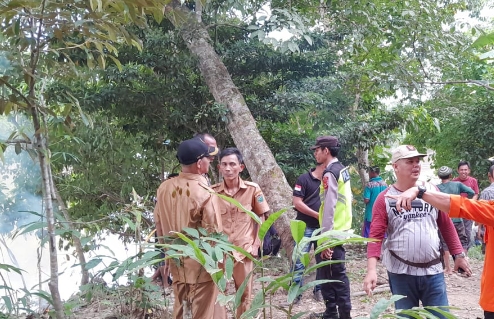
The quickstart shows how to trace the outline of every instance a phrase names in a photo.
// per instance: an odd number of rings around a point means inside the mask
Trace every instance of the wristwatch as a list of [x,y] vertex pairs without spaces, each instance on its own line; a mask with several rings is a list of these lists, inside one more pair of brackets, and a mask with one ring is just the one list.
[[466,256],[464,252],[461,252],[461,253],[453,255],[454,258],[465,258]]
[[418,188],[419,191],[417,195],[417,198],[422,199],[422,198],[424,194],[427,190],[427,188],[421,185],[419,185]]

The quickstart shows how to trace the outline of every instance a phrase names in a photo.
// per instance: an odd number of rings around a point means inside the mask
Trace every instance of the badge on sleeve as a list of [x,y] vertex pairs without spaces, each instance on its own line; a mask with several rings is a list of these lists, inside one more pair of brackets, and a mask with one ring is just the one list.
[[324,176],[323,179],[323,186],[326,191],[328,188],[328,176]]
[[263,194],[262,193],[257,196],[257,201],[258,203],[262,203],[264,200]]

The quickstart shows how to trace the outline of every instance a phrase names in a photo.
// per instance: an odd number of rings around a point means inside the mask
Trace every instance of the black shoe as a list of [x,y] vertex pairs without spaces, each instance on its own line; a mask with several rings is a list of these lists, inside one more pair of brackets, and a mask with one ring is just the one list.
[[337,313],[331,314],[329,315],[325,313],[327,312],[322,312],[324,313],[311,313],[309,317],[309,319],[339,319],[338,315]]
[[339,319],[338,312],[336,308],[330,307],[332,308],[327,308],[325,312],[321,313],[312,313],[309,318],[310,319]]
[[349,312],[340,312],[339,317],[339,319],[352,319],[351,317],[351,313]]

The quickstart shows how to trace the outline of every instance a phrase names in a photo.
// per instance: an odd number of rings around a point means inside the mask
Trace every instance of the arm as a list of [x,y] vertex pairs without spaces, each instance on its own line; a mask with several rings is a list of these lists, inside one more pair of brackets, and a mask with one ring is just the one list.
[[364,203],[367,205],[370,201],[370,190],[369,186],[366,186],[364,192],[363,199],[364,197]]
[[478,183],[477,179],[473,179],[474,181],[473,187],[472,188],[475,193],[473,197],[472,198],[473,200],[477,200],[479,196],[480,191],[479,190]]
[[451,254],[454,255],[464,252],[460,242],[455,228],[451,220],[447,214],[439,210],[437,221],[438,227],[448,247]]
[[[164,237],[160,216],[160,206],[158,200],[156,200],[155,203],[155,207],[153,213],[154,220],[156,228],[156,235],[160,244],[164,244],[163,235]],[[156,197],[156,199],[160,199],[160,190],[158,189]]]
[[[450,210],[450,196],[449,194],[436,191],[432,190],[428,190],[423,195],[422,199],[438,209],[444,212],[448,213]],[[396,200],[396,209],[400,212],[403,208],[406,210],[411,210],[411,201],[417,198],[418,192],[418,187],[413,187],[398,195],[385,195],[385,196]]]
[[270,210],[269,206],[266,201],[265,197],[262,191],[259,186],[256,186],[256,190],[253,198],[252,201],[253,212],[257,214],[258,216],[262,216]]
[[364,279],[363,288],[368,295],[372,295],[372,290],[376,287],[377,283],[377,271],[376,273],[377,262],[380,257],[382,242],[387,228],[388,222],[384,193],[383,191],[377,198],[373,207],[372,222],[370,228],[370,238],[380,239],[380,241],[374,242],[369,242],[367,248],[367,273]]
[[[459,217],[474,220],[486,225],[494,227],[494,201],[478,201],[472,200],[456,195],[452,195],[431,190],[429,190],[424,194],[422,199],[429,203],[441,211],[449,213],[449,217]],[[386,195],[386,196],[397,200],[396,205],[397,209],[400,210],[404,207],[407,211],[411,209],[411,201],[416,198],[418,191],[418,187],[413,187],[399,195]]]
[[321,226],[325,231],[332,230],[334,225],[334,215],[338,196],[337,189],[337,181],[334,175],[330,171],[323,176],[323,186],[325,190],[324,195],[324,208],[322,214]]
[[468,198],[472,199],[476,194],[474,190],[471,188],[467,186],[462,183],[460,183],[460,193],[466,193]]
[[378,239],[380,241],[373,242],[369,242],[367,248],[367,258],[371,258],[373,257],[379,259],[381,254],[382,241],[384,237],[387,230],[388,222],[388,218],[386,210],[385,194],[384,192],[379,194],[374,204],[372,212],[372,224],[371,222],[369,237],[374,239]]
[[299,212],[314,218],[318,219],[319,217],[319,213],[313,210],[309,207],[303,202],[303,198],[295,196],[293,196],[292,201],[295,208]]
[[460,217],[470,219],[485,225],[488,226],[494,227],[494,201],[487,201],[481,200],[477,201],[471,200],[455,195],[451,195],[451,202],[450,217]]

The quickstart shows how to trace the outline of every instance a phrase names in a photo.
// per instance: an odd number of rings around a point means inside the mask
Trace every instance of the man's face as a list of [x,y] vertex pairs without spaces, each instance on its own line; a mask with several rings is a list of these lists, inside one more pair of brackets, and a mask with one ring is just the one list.
[[224,156],[221,160],[219,166],[219,168],[220,172],[225,180],[234,180],[238,178],[239,174],[243,171],[244,167],[244,165],[240,163],[236,155],[232,154],[233,155]]
[[407,179],[418,180],[421,170],[421,157],[413,157],[411,158],[401,159],[394,163],[393,166],[397,179]]
[[466,180],[470,173],[470,169],[469,169],[468,165],[463,165],[458,168],[459,179],[462,180]]
[[[203,140],[205,144],[209,146],[210,147],[217,148],[217,144],[216,140],[212,136],[206,135]],[[209,158],[211,162],[214,161],[215,157],[216,156],[210,156]]]
[[204,174],[208,173],[209,170],[210,160],[208,157],[204,157],[199,160],[198,161],[196,164],[198,168],[199,172],[199,174]]
[[327,148],[323,148],[319,147],[314,150],[314,154],[313,152],[317,165],[319,165],[324,164],[328,158],[329,154],[329,150]]

